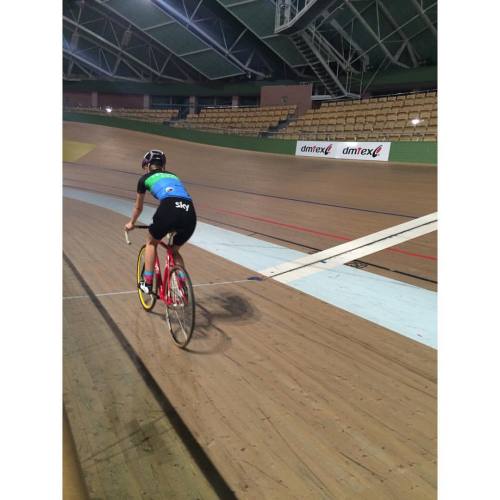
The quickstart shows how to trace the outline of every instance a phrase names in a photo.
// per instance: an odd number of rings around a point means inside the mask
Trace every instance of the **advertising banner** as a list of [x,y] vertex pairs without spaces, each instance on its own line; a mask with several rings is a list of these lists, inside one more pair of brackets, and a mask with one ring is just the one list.
[[296,156],[320,157],[325,158],[362,160],[379,161],[388,161],[391,143],[389,142],[339,142],[317,141],[297,141],[296,148]]
[[333,157],[333,147],[334,143],[330,141],[297,141],[296,148],[296,156],[324,157]]

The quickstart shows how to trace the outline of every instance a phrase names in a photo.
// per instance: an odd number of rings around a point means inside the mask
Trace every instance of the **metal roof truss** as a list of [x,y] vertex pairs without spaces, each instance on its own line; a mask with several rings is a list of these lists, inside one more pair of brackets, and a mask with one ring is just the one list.
[[104,76],[110,78],[145,82],[166,80],[170,81],[185,82],[194,80],[193,72],[174,56],[173,53],[155,43],[131,25],[108,15],[92,2],[65,2],[63,13],[63,51],[65,58],[74,61],[80,69],[85,68],[93,75]]

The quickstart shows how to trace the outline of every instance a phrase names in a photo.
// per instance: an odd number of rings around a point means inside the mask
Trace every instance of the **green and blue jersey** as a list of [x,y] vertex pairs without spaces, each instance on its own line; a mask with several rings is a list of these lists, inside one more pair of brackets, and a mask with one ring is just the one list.
[[160,201],[170,197],[183,198],[191,200],[191,197],[178,177],[173,173],[165,171],[152,171],[142,176],[139,180],[137,188],[137,193],[144,193],[148,191],[157,199]]

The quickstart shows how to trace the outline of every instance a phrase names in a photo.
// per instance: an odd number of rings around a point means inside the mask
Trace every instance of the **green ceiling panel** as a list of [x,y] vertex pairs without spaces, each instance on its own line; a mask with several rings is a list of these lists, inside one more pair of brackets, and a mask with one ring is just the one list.
[[210,79],[217,79],[235,75],[242,75],[243,71],[214,50],[210,45],[203,41],[176,20],[148,1],[128,0],[110,0],[104,3],[122,16],[146,31],[149,35],[198,71]]
[[211,79],[215,79],[242,74],[242,71],[234,65],[227,61],[227,59],[213,50],[209,50],[198,53],[184,56],[183,59]]
[[[195,35],[177,21],[157,7],[149,0],[109,0],[101,2],[147,32],[152,37],[210,79],[214,79],[243,74],[242,70],[218,52],[208,43]],[[410,39],[419,63],[435,65],[437,56],[435,35],[429,30],[425,20],[420,15],[420,10],[411,2],[401,2],[401,0],[384,0],[383,4],[390,13],[392,19],[387,18],[380,6],[370,0],[360,0],[352,3],[393,54],[397,52],[403,38],[397,27]],[[256,36],[276,54],[293,67],[302,66],[306,63],[288,35],[274,35],[275,2],[270,0],[214,0]],[[334,18],[355,40],[362,49],[369,50],[370,63],[373,68],[387,56],[371,33],[370,34],[348,6],[344,4],[344,8],[335,10]],[[436,0],[419,0],[420,7],[425,10],[432,23],[436,23],[437,7],[432,5]],[[413,65],[406,49],[402,55],[402,61],[406,64]]]
[[239,0],[216,0],[219,4],[223,6],[252,32],[263,40],[262,41],[291,66],[305,65],[305,61],[292,42],[285,35],[278,35],[274,36],[275,9],[274,4],[268,0],[254,0],[237,5]]
[[184,27],[177,23],[162,27],[160,27],[148,30],[149,34],[167,47],[177,55],[181,55],[188,52],[199,50],[206,49],[207,45],[190,32]]
[[126,0],[110,0],[104,3],[105,5],[113,9],[141,28],[145,28],[169,21],[172,18],[148,1]]
[[239,19],[251,28],[254,33],[260,36],[264,36],[274,34],[274,20],[275,14],[274,9],[267,0],[257,0],[254,2],[237,6],[231,7],[228,9]]
[[295,46],[292,41],[288,38],[284,36],[276,36],[264,40],[275,52],[279,54],[292,66],[297,66],[304,65],[305,62],[301,54],[297,50]]

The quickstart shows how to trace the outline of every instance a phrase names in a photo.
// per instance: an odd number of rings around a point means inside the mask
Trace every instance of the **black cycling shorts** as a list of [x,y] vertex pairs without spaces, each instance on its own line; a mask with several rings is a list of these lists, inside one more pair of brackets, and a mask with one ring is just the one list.
[[153,238],[157,240],[161,240],[169,233],[175,231],[176,233],[173,241],[174,245],[180,246],[187,242],[194,232],[197,220],[196,213],[192,201],[184,198],[169,197],[161,201],[153,217],[153,222],[149,227],[149,231]]

